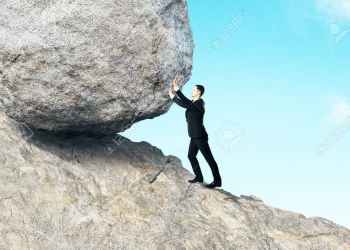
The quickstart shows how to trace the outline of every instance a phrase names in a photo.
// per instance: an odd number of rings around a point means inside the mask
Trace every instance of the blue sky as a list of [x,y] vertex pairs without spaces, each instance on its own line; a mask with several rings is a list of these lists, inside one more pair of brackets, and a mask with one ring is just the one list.
[[[244,1],[223,0],[211,1],[188,0],[189,16],[195,44],[192,77],[182,90],[189,99],[195,83],[205,86],[203,98],[206,104],[204,123],[209,135],[209,143],[222,177],[223,188],[235,195],[250,194],[261,197],[266,204],[283,209],[303,214],[308,217],[315,216],[324,217],[350,229],[350,165],[349,160],[350,126],[350,32],[350,0],[290,1],[272,0],[268,3],[256,0]],[[189,142],[185,117],[185,110],[174,103],[168,113],[156,118],[140,122],[121,134],[136,142],[146,141],[161,149],[165,155],[174,155],[180,158],[184,167],[193,173],[187,154]],[[198,158],[206,182],[213,180],[210,168],[199,151]]]

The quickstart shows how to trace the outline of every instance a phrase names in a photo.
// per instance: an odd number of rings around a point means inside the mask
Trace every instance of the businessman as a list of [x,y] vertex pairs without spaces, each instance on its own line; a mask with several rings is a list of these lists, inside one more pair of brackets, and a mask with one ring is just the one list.
[[[209,165],[211,169],[214,179],[213,183],[208,184],[204,185],[209,188],[221,187],[222,183],[221,178],[218,167],[216,161],[215,161],[208,143],[208,135],[204,126],[203,121],[205,111],[204,102],[202,98],[204,91],[204,87],[201,85],[196,85],[192,91],[192,95],[193,99],[192,101],[185,97],[179,88],[177,84],[178,74],[177,74],[170,88],[169,93],[170,96],[173,101],[181,107],[186,108],[185,114],[188,127],[188,134],[191,139],[189,144],[188,157],[195,175],[195,178],[191,180],[188,180],[188,182],[193,183],[198,182],[203,183],[203,176],[196,156],[199,149]],[[175,89],[177,98],[173,93],[172,93]]]

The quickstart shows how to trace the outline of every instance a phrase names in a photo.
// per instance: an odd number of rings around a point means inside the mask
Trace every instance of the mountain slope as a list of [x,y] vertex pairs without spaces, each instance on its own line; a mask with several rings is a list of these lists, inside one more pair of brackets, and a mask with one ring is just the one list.
[[145,142],[135,143],[124,137],[114,138],[110,136],[99,139],[83,137],[59,138],[39,131],[31,130],[23,124],[18,124],[0,110],[0,212],[0,249],[177,249],[336,249],[350,249],[350,230],[325,219],[317,217],[307,218],[300,214],[270,206],[254,196],[237,196],[220,189],[208,189],[197,183],[192,185],[186,181],[194,176],[187,170],[183,168],[179,159],[173,156],[164,156],[161,150]]

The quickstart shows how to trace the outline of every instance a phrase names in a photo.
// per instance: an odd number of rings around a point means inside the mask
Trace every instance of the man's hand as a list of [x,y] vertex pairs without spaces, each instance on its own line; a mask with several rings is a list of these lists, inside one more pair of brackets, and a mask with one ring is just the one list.
[[171,95],[173,91],[173,85],[171,85],[169,91],[169,95]]
[[173,79],[173,83],[172,86],[174,87],[178,86],[177,82],[178,78],[178,72],[177,74],[174,80]]

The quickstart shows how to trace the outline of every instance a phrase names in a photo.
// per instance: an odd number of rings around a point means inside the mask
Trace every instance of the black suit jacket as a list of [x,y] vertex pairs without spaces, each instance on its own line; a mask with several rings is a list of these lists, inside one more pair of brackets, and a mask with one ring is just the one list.
[[207,134],[206,130],[203,123],[204,116],[205,110],[205,103],[202,98],[193,102],[184,96],[180,89],[179,88],[176,92],[176,93],[179,97],[178,99],[176,95],[175,95],[173,99],[175,103],[182,107],[187,109],[185,113],[186,121],[187,121],[188,133],[189,137],[194,138],[200,138]]

